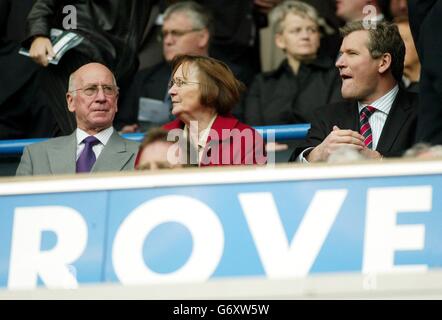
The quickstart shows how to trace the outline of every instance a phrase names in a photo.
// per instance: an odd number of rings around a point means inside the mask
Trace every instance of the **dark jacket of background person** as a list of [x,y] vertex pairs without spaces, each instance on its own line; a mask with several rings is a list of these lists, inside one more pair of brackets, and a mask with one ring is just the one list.
[[116,115],[116,123],[115,127],[119,130],[125,125],[138,123],[139,105],[139,101],[140,97],[147,97],[153,99],[162,101],[165,100],[172,71],[171,66],[165,61],[164,61],[154,66],[141,70],[136,74],[132,83],[124,99],[120,101],[120,106],[119,111]]
[[253,82],[244,102],[245,116],[245,123],[255,126],[301,123],[310,123],[312,120],[312,113],[316,108],[328,103],[341,101],[342,97],[340,92],[341,84],[341,80],[332,60],[327,57],[320,57],[308,64],[301,63],[299,71],[297,75],[295,75],[285,59],[278,69],[258,75]]
[[[27,39],[23,42],[23,46],[29,46],[39,36],[48,38],[51,28],[63,29],[63,22],[73,23],[70,17],[73,11],[62,12],[66,5],[72,5],[75,9],[77,26],[71,31],[84,36],[83,42],[79,45],[66,53],[58,64],[45,67],[42,72],[42,95],[53,114],[57,123],[53,135],[67,135],[73,132],[76,126],[75,116],[67,110],[65,96],[68,89],[68,79],[70,74],[79,67],[90,62],[99,62],[109,67],[115,75],[120,91],[120,99],[125,96],[126,89],[138,67],[138,51],[144,31],[150,15],[151,7],[156,0],[137,0],[129,1],[109,0],[105,1],[93,0],[78,0],[71,2],[64,0],[37,0],[28,16]],[[70,25],[65,23],[65,27],[69,29]]]
[[[201,163],[201,166],[211,166],[232,165],[236,164],[241,165],[262,164],[266,164],[266,157],[264,149],[264,142],[261,136],[254,129],[240,121],[231,115],[217,116],[210,129],[216,131],[218,140],[215,140],[216,136],[213,137],[209,134]],[[234,134],[241,135],[249,130],[253,133],[253,141],[244,141],[245,139],[241,139],[241,143],[234,143],[234,139],[228,138],[223,140],[223,131],[231,132],[233,137]],[[169,131],[175,129],[183,129],[185,125],[181,120],[177,119],[164,125],[163,128]],[[228,152],[229,156],[229,163],[223,163],[223,155]],[[209,156],[211,161],[204,157],[205,155]],[[238,137],[236,141],[240,141],[240,138]],[[216,143],[211,145],[211,141]],[[252,159],[252,163],[248,162]]]
[[0,0],[0,139],[15,139],[28,138],[49,137],[55,124],[54,120],[50,111],[46,109],[38,98],[39,85],[38,76],[39,66],[26,57],[18,54],[20,43],[25,36],[26,17],[30,10],[33,4],[33,0],[22,0],[18,1],[8,0]]
[[[376,150],[385,157],[399,157],[409,148],[414,144],[416,129],[416,119],[418,98],[416,94],[400,89],[393,104],[383,128]],[[296,149],[292,155],[290,161],[295,161],[301,152],[308,147],[315,147],[321,143],[328,135],[333,130],[333,126],[337,126],[341,129],[349,129],[355,131],[359,131],[359,115],[357,101],[346,101],[321,107],[315,111],[313,121],[304,146]]]
[[417,134],[417,142],[427,142],[433,144],[442,144],[442,39],[441,35],[442,29],[442,1],[434,0],[408,0],[410,25],[414,40],[421,63],[420,94]]
[[77,16],[77,28],[72,31],[85,37],[82,43],[74,49],[96,61],[103,62],[115,72],[117,78],[123,78],[138,69],[137,56],[139,44],[149,17],[149,13],[152,5],[156,1],[136,0],[129,1],[111,0],[106,1],[92,0],[79,0],[75,1],[59,0],[37,0],[28,17],[27,44],[35,36],[39,35],[48,36],[51,27],[61,28],[63,20],[67,14],[63,14],[63,6],[72,5],[76,8]]

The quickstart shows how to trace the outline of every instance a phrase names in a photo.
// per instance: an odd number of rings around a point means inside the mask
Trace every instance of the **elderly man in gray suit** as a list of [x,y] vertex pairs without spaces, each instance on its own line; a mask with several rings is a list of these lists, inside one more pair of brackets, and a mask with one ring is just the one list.
[[89,63],[81,67],[72,74],[69,79],[69,88],[67,94],[68,110],[75,113],[78,128],[70,135],[50,139],[44,142],[30,145],[25,148],[16,175],[20,176],[27,175],[43,175],[76,173],[133,170],[139,143],[121,138],[112,125],[117,108],[117,103],[119,94],[115,79],[111,71],[104,65],[97,63]]

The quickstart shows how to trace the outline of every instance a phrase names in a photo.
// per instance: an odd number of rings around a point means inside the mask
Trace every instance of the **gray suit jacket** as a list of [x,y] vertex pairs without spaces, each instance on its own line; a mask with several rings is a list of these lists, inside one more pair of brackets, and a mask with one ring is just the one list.
[[[76,131],[72,135],[53,138],[43,142],[29,145],[25,147],[21,160],[16,172],[16,176],[37,175],[72,174],[76,173]],[[122,138],[115,130],[101,152],[92,169],[92,172],[119,171],[126,171],[134,169],[134,164],[138,149],[139,143]]]

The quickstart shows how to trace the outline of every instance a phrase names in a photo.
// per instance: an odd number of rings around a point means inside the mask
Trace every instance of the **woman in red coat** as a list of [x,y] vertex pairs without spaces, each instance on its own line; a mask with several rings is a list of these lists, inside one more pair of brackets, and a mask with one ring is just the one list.
[[258,164],[266,164],[266,158],[263,139],[252,127],[242,123],[231,115],[231,110],[238,103],[243,86],[234,76],[231,70],[222,62],[215,59],[203,56],[186,56],[178,56],[173,62],[173,69],[169,92],[172,100],[172,113],[177,119],[163,126],[173,137],[177,138],[181,148],[181,159],[184,163],[202,166],[229,165]]

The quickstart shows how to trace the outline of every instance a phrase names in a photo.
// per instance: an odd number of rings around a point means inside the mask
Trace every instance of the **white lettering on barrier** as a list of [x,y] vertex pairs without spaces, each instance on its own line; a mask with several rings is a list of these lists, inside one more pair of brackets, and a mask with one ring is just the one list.
[[259,255],[265,271],[269,278],[279,278],[297,276],[301,277],[307,275],[317,256],[338,214],[347,194],[347,190],[325,190],[317,191],[292,240],[289,245],[278,210],[271,193],[256,193],[240,194],[239,199],[244,212]]
[[[37,287],[38,275],[48,288],[78,288],[78,283],[71,271],[69,265],[79,258],[86,247],[88,234],[87,226],[81,214],[72,208],[57,206],[42,206],[38,207],[19,207],[15,209],[12,235],[8,285],[8,289],[32,289]],[[55,247],[50,250],[40,251],[41,240],[43,231],[52,231],[57,235],[57,241]]]
[[[175,282],[204,282],[213,274],[221,259],[224,248],[224,234],[222,225],[217,215],[206,205],[200,201],[186,196],[162,196],[154,199],[140,205],[124,220],[116,234],[113,246],[112,257],[115,272],[119,280],[124,284],[145,284]],[[193,240],[192,253],[184,265],[176,271],[165,274],[156,273],[146,266],[143,257],[143,245],[148,234],[156,227],[166,222],[177,222],[183,224],[191,233]]]
[[424,212],[431,211],[432,205],[432,190],[431,186],[419,186],[415,187],[402,187],[374,188],[368,189],[367,200],[366,220],[364,242],[362,273],[390,272],[397,271],[423,271],[427,270],[427,265],[394,265],[394,254],[396,250],[421,250],[424,248],[425,234],[425,225],[402,225],[398,226],[396,223],[397,214],[401,212]]

